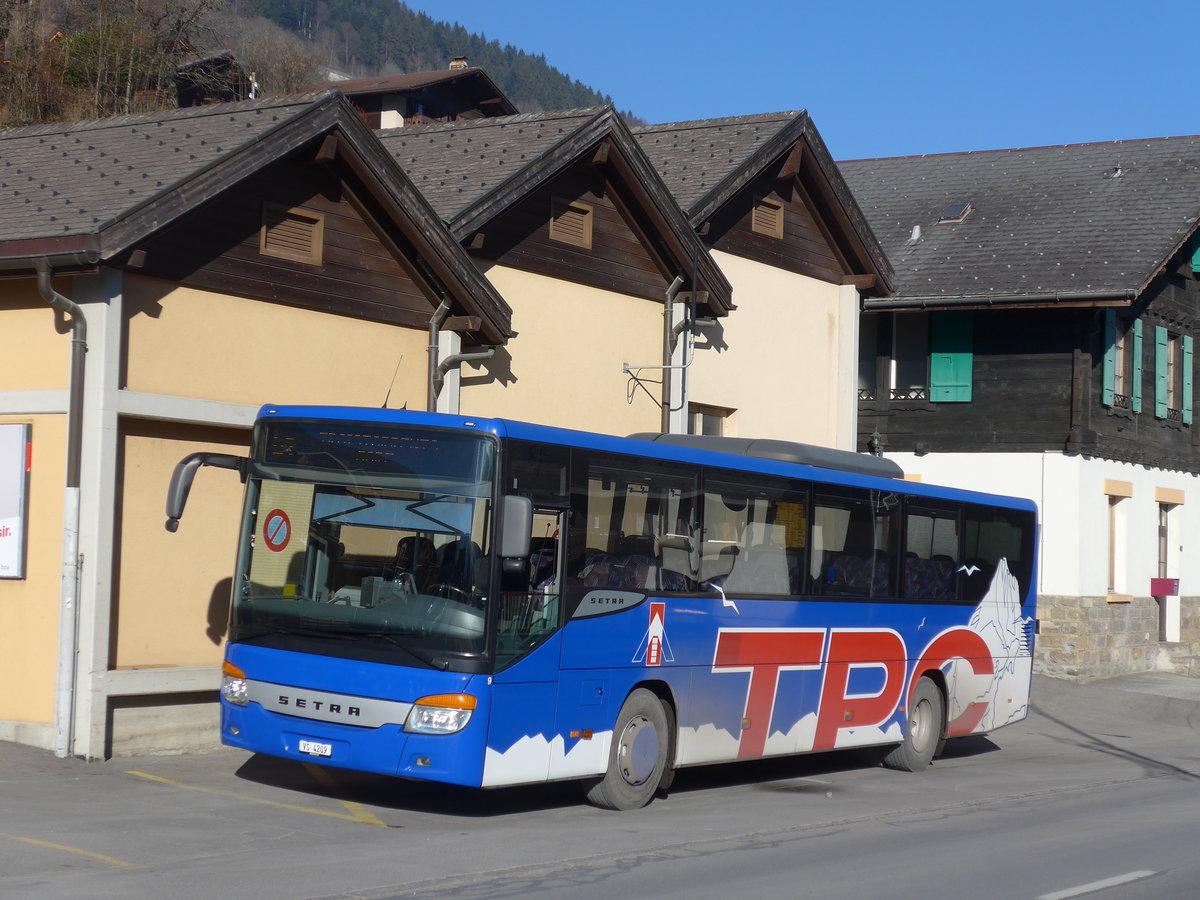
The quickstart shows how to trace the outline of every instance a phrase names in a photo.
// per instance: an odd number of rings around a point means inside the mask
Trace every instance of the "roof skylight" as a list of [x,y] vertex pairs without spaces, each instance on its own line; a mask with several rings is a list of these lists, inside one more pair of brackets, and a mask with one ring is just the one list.
[[949,205],[945,208],[939,217],[937,224],[942,225],[958,224],[964,221],[966,217],[971,213],[972,207],[970,203],[957,203]]

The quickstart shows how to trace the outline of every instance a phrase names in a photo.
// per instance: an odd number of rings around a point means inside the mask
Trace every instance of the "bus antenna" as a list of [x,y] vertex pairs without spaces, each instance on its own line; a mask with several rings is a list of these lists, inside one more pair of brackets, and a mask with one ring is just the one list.
[[[390,382],[381,408],[386,409],[390,398],[390,394],[403,359],[403,354],[401,354],[398,360],[397,365]],[[402,408],[407,409],[407,400]]]

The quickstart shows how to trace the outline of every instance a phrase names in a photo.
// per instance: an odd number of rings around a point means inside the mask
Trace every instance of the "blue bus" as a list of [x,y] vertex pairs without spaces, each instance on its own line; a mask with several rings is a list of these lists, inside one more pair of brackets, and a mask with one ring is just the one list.
[[168,493],[168,529],[175,530],[196,471],[205,464],[238,470],[246,484],[222,690],[221,740],[248,751],[382,774],[483,788],[566,779],[581,781],[591,803],[616,810],[643,807],[685,766],[875,745],[889,767],[912,771],[926,767],[947,739],[989,731],[1027,716],[1035,629],[1036,506],[1030,501],[911,483],[891,460],[780,441],[650,434],[620,438],[498,419],[378,409],[266,406],[256,421],[249,458],[199,452],[178,464]]

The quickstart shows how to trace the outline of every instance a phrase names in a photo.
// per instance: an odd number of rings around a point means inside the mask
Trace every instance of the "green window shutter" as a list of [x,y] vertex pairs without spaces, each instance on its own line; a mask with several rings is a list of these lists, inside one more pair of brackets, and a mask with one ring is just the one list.
[[1185,246],[1185,253],[1190,253],[1190,263],[1193,274],[1200,273],[1200,233],[1194,233]]
[[1193,346],[1193,338],[1189,336],[1183,336],[1182,341],[1182,421],[1186,424],[1192,423],[1192,407],[1193,403],[1192,390]]
[[1132,362],[1131,389],[1130,387],[1132,412],[1140,413],[1142,408],[1142,376],[1143,372],[1142,363],[1142,322],[1139,318],[1133,322]]
[[930,376],[929,399],[933,402],[970,402],[972,397],[973,343],[973,313],[969,311],[954,312],[936,312],[931,315],[930,360]]
[[1115,398],[1116,364],[1116,314],[1114,309],[1106,309],[1104,315],[1103,375],[1102,402],[1104,406],[1112,406]]
[[1155,415],[1160,418],[1166,418],[1168,414],[1168,333],[1165,327],[1155,326]]

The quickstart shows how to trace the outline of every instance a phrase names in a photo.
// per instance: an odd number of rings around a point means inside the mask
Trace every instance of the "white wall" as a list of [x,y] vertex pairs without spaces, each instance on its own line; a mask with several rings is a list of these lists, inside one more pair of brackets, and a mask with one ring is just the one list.
[[1169,518],[1168,576],[1180,578],[1180,594],[1190,596],[1200,594],[1200,556],[1194,551],[1200,530],[1200,482],[1195,475],[1129,464],[1050,453],[1040,454],[886,454],[911,475],[920,475],[922,482],[1027,497],[1038,502],[1041,526],[1040,593],[1074,596],[1105,596],[1108,587],[1109,503],[1105,482],[1130,484],[1132,495],[1121,501],[1116,593],[1145,597],[1150,595],[1150,579],[1158,575],[1158,498],[1160,490],[1183,492],[1184,504],[1174,507]]

